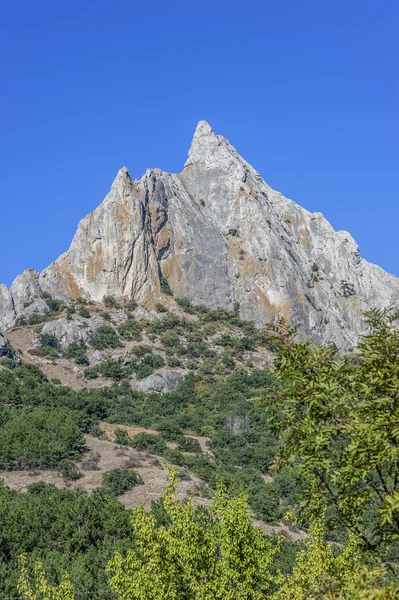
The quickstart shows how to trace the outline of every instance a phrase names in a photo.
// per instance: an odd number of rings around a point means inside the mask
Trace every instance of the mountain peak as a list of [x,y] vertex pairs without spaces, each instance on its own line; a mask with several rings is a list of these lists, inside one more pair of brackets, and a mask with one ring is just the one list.
[[221,144],[219,137],[214,132],[207,121],[201,120],[198,124],[194,133],[190,149],[188,154],[188,158],[185,164],[185,168],[193,164],[200,162],[209,162],[214,154],[215,149]]
[[29,318],[47,311],[45,292],[64,301],[81,296],[99,302],[106,295],[131,299],[141,307],[151,310],[164,300],[161,282],[165,278],[176,297],[187,297],[191,302],[213,308],[238,308],[241,318],[253,321],[260,327],[281,316],[298,327],[301,335],[325,343],[335,343],[342,348],[349,348],[365,328],[361,311],[399,303],[399,280],[361,258],[356,244],[346,232],[338,232],[320,215],[312,214],[272,190],[223,136],[217,135],[205,120],[197,125],[184,171],[177,176],[154,168],[133,185],[126,167],[120,169],[104,202],[93,212],[82,219],[69,250],[40,274],[28,272],[18,278],[10,290],[0,285],[0,328],[9,328],[20,317]]
[[131,178],[127,168],[124,165],[118,172],[113,182],[112,187],[117,187],[124,183],[127,180],[131,180]]
[[202,120],[198,122],[194,135],[194,139],[198,137],[202,137],[211,135],[215,135],[211,127],[207,121],[203,120]]

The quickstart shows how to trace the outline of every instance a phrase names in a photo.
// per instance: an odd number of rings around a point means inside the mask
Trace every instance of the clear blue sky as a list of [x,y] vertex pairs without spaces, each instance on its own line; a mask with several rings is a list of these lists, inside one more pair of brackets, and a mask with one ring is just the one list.
[[203,0],[194,3],[187,0],[67,0],[18,0],[0,3],[0,218],[1,222],[0,279],[8,284],[27,266],[40,270],[67,249],[81,217],[101,203],[118,169],[125,164],[133,177],[139,177],[151,166],[178,173],[182,168],[197,121],[205,118],[217,133],[223,134],[272,186],[311,211],[322,211],[336,229],[348,229],[358,242],[363,256],[399,276],[397,241],[399,215],[398,192],[398,46],[399,4],[397,0],[245,0]]

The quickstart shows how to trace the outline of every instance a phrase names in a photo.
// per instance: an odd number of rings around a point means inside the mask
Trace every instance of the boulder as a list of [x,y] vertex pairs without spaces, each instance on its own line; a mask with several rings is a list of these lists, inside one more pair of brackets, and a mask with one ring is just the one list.
[[95,366],[101,363],[104,359],[104,355],[101,351],[95,350],[92,354],[90,358],[90,364],[91,366]]
[[177,371],[165,370],[161,370],[152,374],[143,380],[135,383],[132,386],[133,388],[143,392],[152,393],[169,392],[175,389],[184,376],[184,373]]
[[32,269],[27,269],[15,279],[10,289],[10,293],[12,297],[15,312],[18,317],[30,318],[48,312],[50,310],[44,298],[44,296],[39,284],[39,273]]

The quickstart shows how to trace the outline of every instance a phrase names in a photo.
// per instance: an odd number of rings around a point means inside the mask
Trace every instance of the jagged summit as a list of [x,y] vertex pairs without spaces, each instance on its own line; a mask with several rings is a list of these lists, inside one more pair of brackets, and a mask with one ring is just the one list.
[[239,159],[244,162],[242,158],[237,154],[235,150],[224,137],[216,134],[207,121],[202,120],[197,125],[188,154],[188,158],[184,166],[186,168],[194,164],[200,163],[204,165],[212,166],[221,162],[228,162],[233,156],[235,160]]
[[217,135],[206,121],[200,121],[197,126],[183,171],[179,174],[168,174],[159,169],[150,169],[138,180],[132,181],[126,167],[120,169],[107,196],[95,211],[82,219],[68,251],[41,273],[29,270],[18,276],[10,288],[0,284],[0,329],[10,328],[20,316],[28,317],[48,309],[43,295],[47,292],[66,301],[80,296],[99,301],[106,295],[129,298],[150,310],[163,299],[160,282],[162,277],[167,279],[175,295],[188,297],[195,304],[232,308],[239,303],[241,316],[254,321],[260,326],[280,315],[299,326],[302,334],[322,342],[334,342],[344,349],[354,344],[363,326],[362,311],[372,307],[383,307],[399,301],[399,280],[361,258],[355,240],[345,231],[336,232],[320,213],[310,213],[268,186],[261,177],[237,152],[224,137]]

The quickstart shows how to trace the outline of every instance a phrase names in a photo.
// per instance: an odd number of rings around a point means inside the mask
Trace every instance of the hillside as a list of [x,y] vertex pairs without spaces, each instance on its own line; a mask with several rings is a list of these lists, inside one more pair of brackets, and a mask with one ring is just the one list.
[[[130,509],[144,502],[147,510],[156,507],[167,481],[166,461],[177,466],[180,474],[178,496],[181,501],[191,497],[197,506],[208,506],[219,479],[223,479],[231,491],[245,486],[249,494],[254,523],[269,534],[285,533],[294,542],[306,535],[283,524],[284,505],[291,503],[291,473],[272,477],[270,470],[279,442],[267,425],[264,412],[258,402],[270,394],[276,340],[270,330],[257,330],[253,324],[242,321],[235,312],[194,308],[188,300],[179,300],[178,310],[169,311],[165,306],[171,298],[166,294],[155,315],[130,305],[127,309],[108,296],[103,303],[80,302],[54,305],[52,310],[28,323],[14,327],[7,333],[8,350],[0,365],[1,424],[0,429],[0,477],[6,486],[20,495],[32,494],[34,489],[41,490],[42,511],[49,493],[89,493],[104,490],[104,477],[116,470],[137,474],[139,484],[117,487],[115,493],[122,505]],[[8,597],[15,597],[16,562],[7,558],[1,592]],[[149,387],[152,377],[159,372],[176,374],[170,391],[155,392]],[[91,575],[85,570],[77,590],[83,591],[93,575],[97,583],[91,583],[95,598],[103,593],[101,570]],[[28,551],[27,537],[21,536],[17,552]],[[32,560],[39,550],[40,544],[37,540],[33,546]],[[73,565],[61,552],[57,559]],[[11,539],[17,533],[10,524]],[[49,492],[53,485],[61,491]],[[104,556],[111,557],[111,546]]]
[[[168,582],[163,597],[176,585],[176,598],[222,598],[226,588],[237,598],[238,580],[246,572],[241,599],[264,599],[266,589],[274,600],[397,598],[399,559],[399,418],[397,396],[399,372],[398,280],[360,257],[356,244],[347,232],[335,232],[320,214],[311,214],[271,189],[224,138],[215,134],[207,123],[199,122],[183,173],[176,175],[152,169],[136,182],[122,168],[104,202],[81,222],[69,250],[40,274],[28,269],[8,288],[0,287],[0,595],[10,600],[42,600],[158,598],[151,590],[154,563]],[[30,583],[43,566],[49,581],[63,591],[30,592]],[[143,594],[135,575],[148,579],[150,592]],[[136,596],[119,587],[126,577],[126,590],[137,583]],[[186,593],[186,581],[194,581],[197,592]],[[218,569],[229,574],[222,587]],[[74,595],[61,587],[70,580]],[[208,584],[211,596],[200,595]]]

